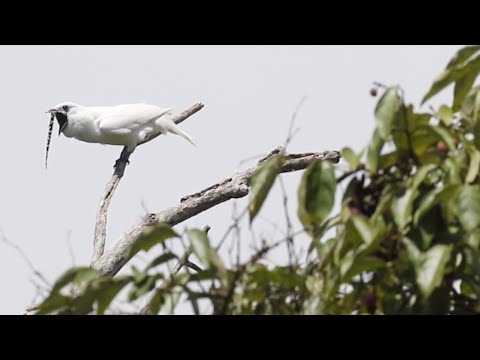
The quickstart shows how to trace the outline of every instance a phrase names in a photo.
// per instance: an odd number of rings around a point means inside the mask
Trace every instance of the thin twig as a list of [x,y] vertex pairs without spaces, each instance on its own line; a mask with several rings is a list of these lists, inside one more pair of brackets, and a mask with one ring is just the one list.
[[238,222],[246,215],[248,211],[248,207],[245,207],[242,211],[238,216],[234,218],[234,220],[230,226],[229,226],[218,244],[215,249],[216,252],[218,252],[232,230],[233,230],[238,226]]
[[[108,209],[111,200],[120,181],[124,174],[125,168],[131,154],[127,151],[125,147],[116,163],[115,169],[113,174],[107,185],[99,203],[96,219],[94,234],[94,241],[93,252],[91,262],[92,267],[97,262],[104,253],[106,238],[107,217]],[[179,124],[203,108],[203,104],[198,103],[196,104],[172,119],[176,124]],[[140,143],[138,144],[140,145],[149,141],[162,134],[161,133],[157,133]]]
[[288,206],[288,199],[287,194],[283,180],[280,175],[279,182],[281,187],[283,202],[282,200],[284,211],[285,219],[287,230],[287,242],[286,240],[288,257],[289,261],[289,265],[292,266],[294,262],[298,262],[298,260],[295,256],[294,251],[294,246],[292,233],[293,229],[292,223],[289,215]]
[[71,240],[71,235],[72,231],[70,229],[67,234],[66,241],[69,254],[71,259],[72,265],[73,266],[75,266],[76,262],[75,256],[72,243]]
[[2,230],[0,228],[0,236],[3,242],[7,245],[11,247],[19,253],[19,254],[24,260],[31,270],[33,274],[37,277],[48,287],[52,286],[49,282],[43,275],[40,271],[36,269],[32,262],[23,249],[21,249],[18,245],[14,243],[9,240],[8,239]]
[[365,169],[365,168],[363,164],[360,164],[356,169],[348,171],[343,174],[338,178],[337,178],[336,182],[339,184],[345,180],[347,178],[356,173]]
[[299,102],[293,114],[292,115],[286,140],[284,146],[285,150],[286,149],[296,134],[299,132],[300,128],[298,127],[294,129],[294,127],[298,114],[300,110],[307,98],[306,96],[303,96]]

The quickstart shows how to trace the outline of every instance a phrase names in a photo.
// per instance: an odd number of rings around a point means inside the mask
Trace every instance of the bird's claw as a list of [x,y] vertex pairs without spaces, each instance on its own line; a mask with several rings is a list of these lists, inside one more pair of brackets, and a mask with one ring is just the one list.
[[[125,160],[120,158],[121,159],[117,159],[115,163],[113,168],[115,169],[116,168],[123,162],[125,162]],[[130,163],[130,162],[128,159],[126,162],[126,165],[129,165]]]

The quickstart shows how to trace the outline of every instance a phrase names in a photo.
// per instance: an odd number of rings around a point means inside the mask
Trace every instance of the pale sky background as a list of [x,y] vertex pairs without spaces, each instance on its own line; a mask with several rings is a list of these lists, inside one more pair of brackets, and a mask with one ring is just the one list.
[[[105,146],[54,136],[51,143],[48,170],[43,169],[49,116],[44,112],[61,101],[72,101],[86,105],[114,105],[123,103],[146,102],[182,111],[197,102],[204,102],[205,108],[180,126],[194,138],[197,148],[175,135],[162,136],[136,150],[110,207],[107,237],[109,245],[140,218],[146,211],[155,212],[177,204],[182,196],[198,191],[254,163],[239,166],[240,161],[252,156],[266,153],[284,142],[292,113],[302,97],[308,96],[297,118],[301,129],[289,147],[290,152],[338,150],[347,145],[359,150],[368,143],[374,125],[373,112],[377,99],[368,95],[372,82],[377,81],[390,85],[399,84],[404,88],[407,101],[418,104],[434,78],[442,71],[460,45],[436,46],[411,46],[0,46],[0,97],[3,104],[0,108],[3,130],[1,134],[2,171],[0,191],[0,228],[9,240],[21,247],[44,276],[52,281],[73,263],[66,243],[69,235],[77,265],[88,265],[91,255],[93,230],[98,201],[122,147]],[[30,303],[36,292],[30,280],[32,274],[25,261],[11,248],[0,242],[0,314],[21,314]],[[232,202],[227,202],[177,226],[180,232],[189,227],[211,226],[210,239],[216,245],[231,221]],[[277,185],[254,224],[259,234],[272,235],[272,227],[267,220],[282,224],[284,217]],[[284,175],[290,198],[291,216],[296,219],[296,190],[302,173]],[[434,105],[448,101],[450,91],[434,98]],[[247,204],[245,198],[237,202],[239,210]]]

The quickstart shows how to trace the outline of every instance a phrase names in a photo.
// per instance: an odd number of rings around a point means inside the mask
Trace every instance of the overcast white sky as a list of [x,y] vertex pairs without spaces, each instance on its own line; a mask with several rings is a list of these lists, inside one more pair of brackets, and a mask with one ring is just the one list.
[[[359,150],[368,142],[373,126],[373,110],[377,100],[369,96],[370,83],[376,80],[386,84],[399,84],[404,88],[407,100],[418,103],[436,75],[440,73],[459,45],[442,46],[0,46],[0,98],[3,104],[0,108],[3,129],[1,133],[2,173],[0,191],[0,228],[9,240],[20,246],[39,270],[51,281],[72,264],[67,245],[68,232],[77,265],[88,265],[91,256],[93,230],[97,203],[112,172],[112,167],[122,148],[83,143],[63,137],[52,137],[48,170],[44,169],[45,145],[49,118],[45,111],[61,101],[72,101],[86,105],[111,105],[143,101],[181,111],[197,102],[204,102],[205,108],[181,125],[196,141],[196,148],[177,136],[160,137],[137,149],[111,204],[107,237],[110,244],[144,214],[144,206],[150,211],[157,211],[176,204],[182,196],[195,192],[229,176],[239,169],[238,162],[251,156],[266,153],[284,142],[292,113],[302,96],[308,97],[298,117],[301,131],[292,142],[289,151],[296,152],[335,150],[347,145]],[[33,276],[24,261],[13,249],[0,242],[0,287],[0,314],[20,314],[29,304],[36,290],[29,280]],[[225,203],[182,224],[178,228],[210,225],[212,242],[217,242],[230,222],[231,203]],[[282,223],[283,214],[276,190],[268,200],[260,216]],[[296,190],[301,174],[289,174],[284,177],[291,195],[290,208],[295,218]],[[255,226],[260,232],[271,233],[268,223],[260,218]],[[434,102],[447,101],[448,95],[441,95]],[[246,205],[244,199],[239,201],[239,207]]]

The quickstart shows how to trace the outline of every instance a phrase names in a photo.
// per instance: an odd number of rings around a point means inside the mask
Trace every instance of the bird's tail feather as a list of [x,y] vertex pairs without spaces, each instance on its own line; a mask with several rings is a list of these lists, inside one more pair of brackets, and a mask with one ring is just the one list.
[[191,143],[192,145],[196,146],[196,145],[193,141],[192,137],[184,131],[177,126],[171,119],[167,118],[163,118],[162,117],[160,126],[166,131],[177,135],[180,136]]

